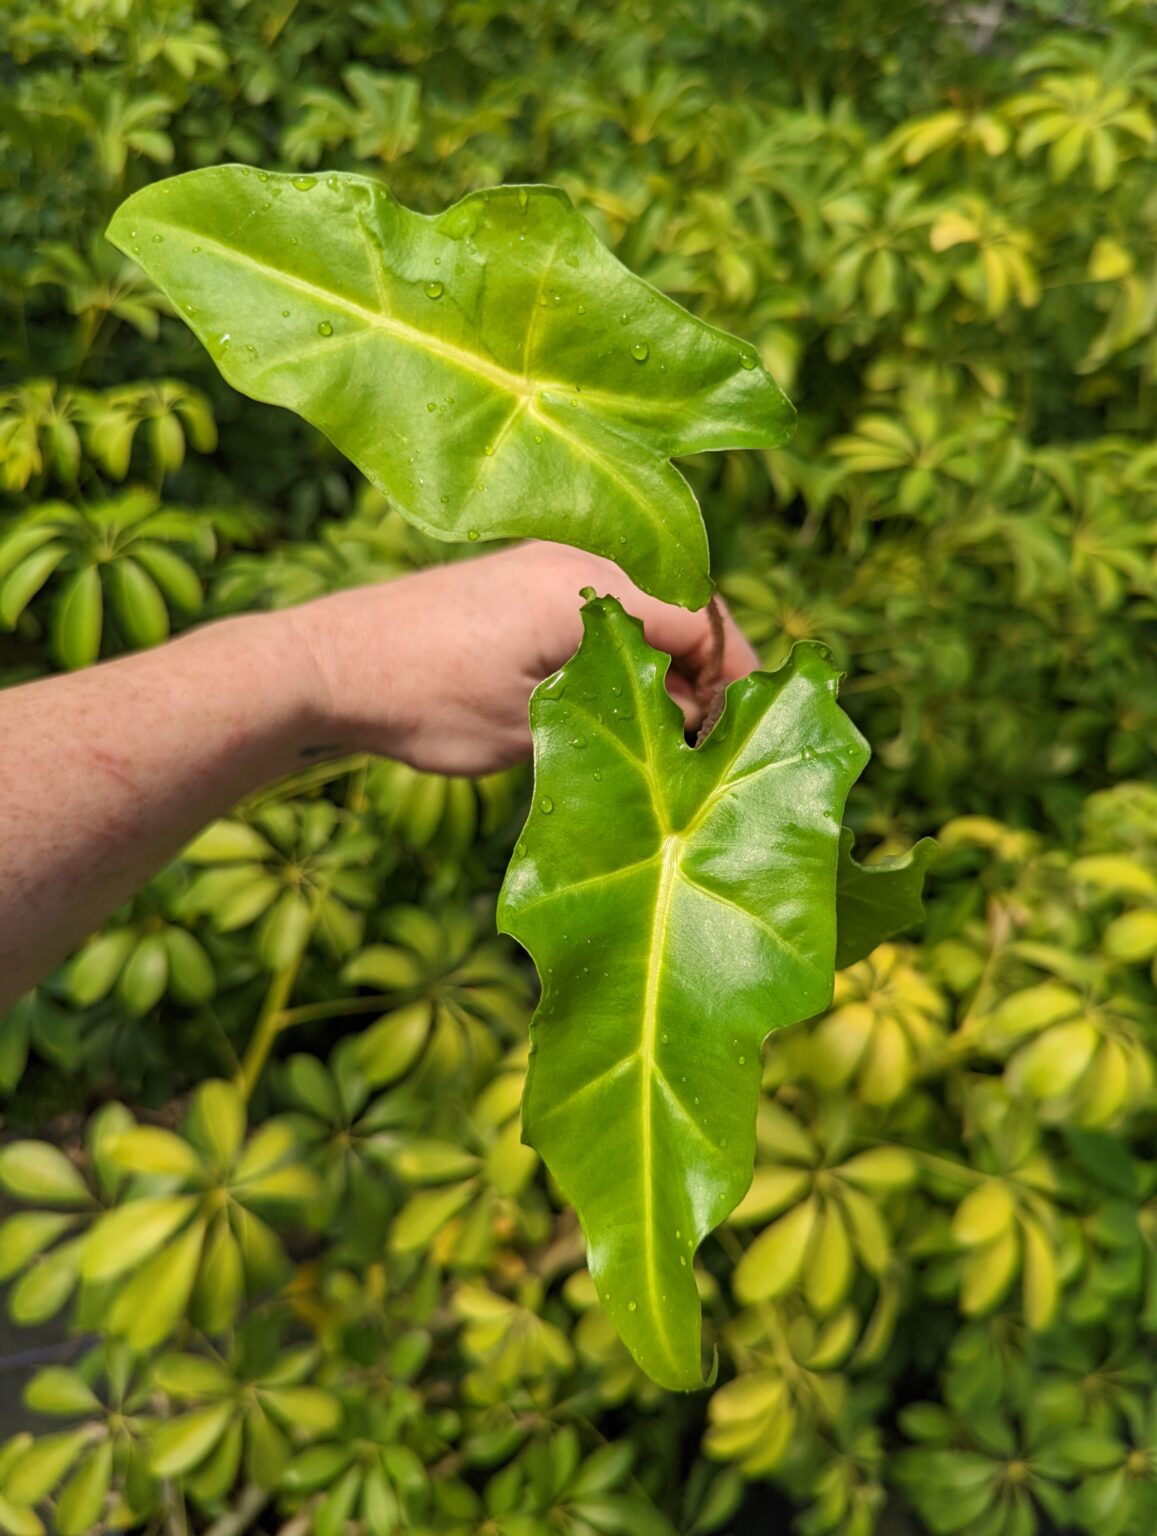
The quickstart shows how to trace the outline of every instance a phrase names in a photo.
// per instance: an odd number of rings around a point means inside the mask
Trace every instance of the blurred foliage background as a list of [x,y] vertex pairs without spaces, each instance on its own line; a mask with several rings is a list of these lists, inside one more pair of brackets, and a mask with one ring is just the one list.
[[596,1303],[575,1225],[516,1130],[534,973],[493,931],[493,899],[525,805],[526,775],[448,782],[381,761],[331,764],[261,793],[216,825],[0,1023],[0,1273],[11,1323],[0,1383],[13,1437],[0,1446],[0,1532],[91,1531],[637,1536],[726,1532],[1150,1536],[1157,1527],[1157,1195],[1154,960],[1157,955],[1157,568],[1151,426],[1157,367],[1157,21],[1145,0],[894,0],[711,0],[16,0],[0,13],[0,660],[5,685],[151,644],[205,617],[285,604],[459,555],[418,536],[308,427],[233,394],[157,292],[100,234],[118,201],[148,179],[221,161],[380,173],[404,202],[429,212],[486,183],[559,182],[626,263],[702,316],[752,340],[801,411],[790,450],[690,461],[725,592],[771,666],[799,636],[822,638],[847,667],[843,699],[877,752],[849,812],[863,842],[885,854],[930,830],[942,837],[925,931],[843,973],[827,1016],[769,1044],[754,1186],[698,1260],[718,1384],[697,1398],[664,1396],[635,1369]]

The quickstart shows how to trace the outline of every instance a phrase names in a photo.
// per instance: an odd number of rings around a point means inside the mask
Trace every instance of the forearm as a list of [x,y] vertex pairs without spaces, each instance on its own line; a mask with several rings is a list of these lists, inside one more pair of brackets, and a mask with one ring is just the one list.
[[160,648],[77,673],[0,692],[0,1011],[49,971],[203,827],[251,790],[341,746],[328,741],[308,652],[297,645],[297,631],[287,616],[271,615],[223,621]]

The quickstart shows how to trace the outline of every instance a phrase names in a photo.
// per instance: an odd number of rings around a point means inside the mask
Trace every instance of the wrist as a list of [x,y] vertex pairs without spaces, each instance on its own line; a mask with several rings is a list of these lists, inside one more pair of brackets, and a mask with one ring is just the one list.
[[[406,728],[404,690],[399,685],[409,671],[401,656],[405,624],[395,622],[401,583],[353,589],[308,603],[272,616],[284,626],[275,640],[293,659],[293,670],[300,689],[295,715],[295,736],[299,758],[314,761],[360,751],[395,756]],[[388,677],[381,658],[388,656],[391,662]]]
[[217,621],[193,632],[176,644],[189,647],[198,674],[216,700],[219,716],[230,726],[231,752],[249,761],[249,775],[255,784],[291,773],[309,761],[338,756],[349,750],[335,735],[327,696],[318,679],[315,663],[290,610],[239,616]]

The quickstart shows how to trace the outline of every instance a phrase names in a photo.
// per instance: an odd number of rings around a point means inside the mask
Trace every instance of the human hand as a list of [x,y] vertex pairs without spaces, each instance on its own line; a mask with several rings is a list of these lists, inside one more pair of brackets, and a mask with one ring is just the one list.
[[[667,684],[692,730],[701,723],[705,707],[694,682],[712,663],[716,641],[707,610],[692,613],[645,595],[610,561],[564,545],[532,542],[466,562],[436,567],[396,581],[337,594],[285,613],[316,681],[312,755],[364,750],[395,758],[427,772],[474,775],[497,771],[526,757],[531,749],[527,704],[533,688],[570,658],[581,640],[581,588],[615,596],[643,623],[648,643],[674,657]],[[718,677],[725,684],[758,666],[757,656],[722,605],[723,645]]]

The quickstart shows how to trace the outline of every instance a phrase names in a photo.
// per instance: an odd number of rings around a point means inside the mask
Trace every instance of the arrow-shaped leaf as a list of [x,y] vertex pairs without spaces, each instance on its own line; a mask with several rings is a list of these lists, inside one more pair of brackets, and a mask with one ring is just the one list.
[[937,856],[939,846],[933,838],[923,838],[904,854],[884,858],[870,865],[860,865],[852,856],[854,833],[845,827],[841,834],[836,893],[837,911],[836,967],[842,969],[864,958],[882,942],[921,923],[924,913],[922,897],[925,873]]
[[506,187],[474,193],[434,218],[408,211],[378,181],[356,175],[286,176],[227,166],[193,172],[145,187],[120,207],[108,237],[140,263],[176,305],[232,385],[255,398],[291,408],[324,431],[413,522],[438,537],[457,540],[528,536],[559,540],[611,557],[647,591],[692,608],[711,595],[707,543],[696,500],[669,458],[722,447],[777,447],[791,435],[793,410],[749,346],[694,317],[621,266],[559,189]]
[[800,644],[781,670],[731,683],[723,716],[700,749],[685,745],[682,714],[664,690],[668,657],[647,646],[638,623],[607,597],[587,602],[581,649],[531,700],[536,770],[534,807],[504,884],[498,921],[531,951],[544,991],[532,1028],[534,1050],[524,1105],[524,1131],[583,1220],[592,1272],[603,1302],[638,1361],[659,1383],[676,1389],[701,1386],[699,1302],[691,1266],[699,1241],[735,1207],[751,1180],[762,1041],[768,1032],[817,1013],[832,997],[835,945],[835,886],[841,810],[848,790],[868,759],[867,746],[835,700],[837,676],[823,648]]

